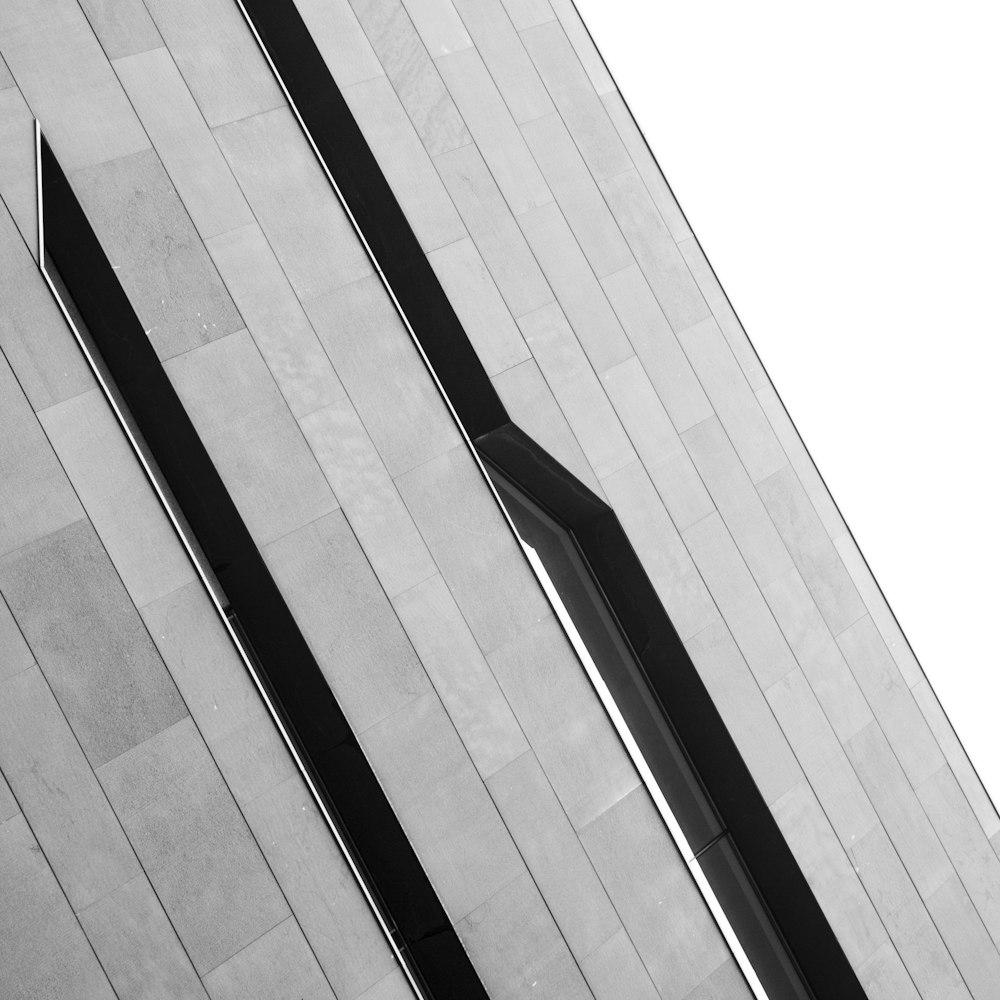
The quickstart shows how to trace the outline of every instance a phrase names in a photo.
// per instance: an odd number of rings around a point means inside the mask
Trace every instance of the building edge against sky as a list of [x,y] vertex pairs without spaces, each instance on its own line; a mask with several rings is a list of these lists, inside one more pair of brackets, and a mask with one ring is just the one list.
[[[408,996],[405,976],[226,634],[37,269],[33,121],[37,117],[169,382],[344,715],[462,949],[489,996],[746,996],[740,973],[398,315],[393,284],[377,275],[235,3],[47,4],[19,0],[0,11],[3,238],[3,446],[0,857],[4,878],[5,992],[15,995],[142,997],[155,981],[178,995]],[[316,2],[297,6],[446,297],[477,361],[509,416],[614,514],[861,984],[870,996],[995,996],[1000,988],[999,821],[571,4],[537,1]],[[404,257],[390,263],[401,283],[416,265]]]

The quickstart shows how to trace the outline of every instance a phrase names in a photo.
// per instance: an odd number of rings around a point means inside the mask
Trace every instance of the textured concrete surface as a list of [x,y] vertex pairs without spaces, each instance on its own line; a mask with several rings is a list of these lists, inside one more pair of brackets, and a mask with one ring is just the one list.
[[[7,0],[0,8],[0,678],[0,920],[3,996],[269,996],[288,986],[301,996],[401,1000],[410,992],[273,725],[105,406],[36,268],[31,118],[38,115],[136,309],[346,711],[492,997],[716,999],[746,990],[632,768],[235,4],[228,0]],[[570,0],[300,0],[301,10],[511,416],[614,508],[870,997],[944,1000],[1000,996],[1000,820]]]

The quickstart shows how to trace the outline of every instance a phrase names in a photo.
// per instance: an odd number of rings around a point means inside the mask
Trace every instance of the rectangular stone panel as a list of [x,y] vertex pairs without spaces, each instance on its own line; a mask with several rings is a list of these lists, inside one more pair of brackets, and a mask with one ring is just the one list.
[[379,279],[373,276],[350,284],[307,305],[307,312],[389,474],[394,477],[446,451],[460,441],[459,434],[405,328]]
[[172,384],[250,532],[261,546],[336,509],[338,504],[315,459],[247,330],[170,360],[165,367]]
[[[11,83],[0,91],[0,193],[3,203],[0,207],[0,216],[10,215],[15,225],[9,227],[0,222],[1,240],[6,243],[10,234],[17,243],[27,244],[15,248],[24,263],[35,262],[37,255],[37,196],[35,182],[35,155],[34,116],[21,91]],[[6,261],[8,248],[0,252],[0,258],[9,272],[10,268]],[[0,75],[7,70],[0,68]]]
[[253,222],[253,216],[200,111],[178,70],[170,52],[163,46],[152,50],[115,60],[115,69],[138,115],[197,230],[204,239]]
[[195,571],[102,391],[95,388],[39,413],[39,418],[90,519],[134,603],[138,608],[195,579]]
[[553,295],[524,237],[477,146],[471,143],[435,157],[435,164],[463,220],[512,315],[516,318],[553,300]]
[[5,601],[0,596],[0,682],[32,666],[34,661],[32,654]]
[[1000,958],[995,947],[957,876],[952,876],[927,899],[928,909],[971,993],[976,1000],[1000,994]]
[[120,1000],[141,1000],[151,995],[167,1000],[206,1000],[207,996],[198,977],[145,874],[140,874],[79,914],[80,920],[93,947]]
[[362,732],[428,691],[428,680],[388,600],[342,513],[335,512],[282,538],[264,549],[264,556],[332,690],[355,732]]
[[324,173],[291,112],[286,107],[240,119],[213,132],[288,279],[303,304],[372,272],[371,264]]
[[524,864],[493,802],[437,696],[431,692],[361,734],[361,743],[407,836],[451,921],[456,923],[524,872]]
[[240,329],[244,325],[196,230],[153,149],[81,170],[71,176],[76,194],[149,339],[162,360]]
[[92,766],[99,766],[182,718],[187,711],[122,583],[88,521],[80,521],[0,559],[0,587],[45,676]]
[[227,0],[146,0],[146,4],[166,44],[200,107],[210,128],[285,105],[284,98],[237,5]]
[[348,0],[296,0],[296,7],[337,85],[342,91],[357,83],[384,75],[383,68]]
[[288,916],[288,907],[191,719],[186,719],[99,768],[98,775],[174,928],[200,976],[213,969]]
[[0,685],[0,765],[60,884],[74,909],[80,910],[103,898],[139,873],[139,863],[53,696],[37,668],[31,668]]
[[162,40],[142,0],[81,0],[81,5],[109,60],[150,50],[162,45]]
[[616,1000],[624,994],[635,1000],[659,1000],[660,995],[657,991],[627,932],[622,927],[618,932],[582,960],[580,965],[596,1000]]
[[0,938],[4,943],[4,959],[0,966],[0,992],[11,1000],[26,1000],[43,997],[47,1000],[77,1000],[82,996],[96,1000],[118,1000],[32,834],[24,817],[17,816],[0,825],[0,883],[5,887],[0,896]]

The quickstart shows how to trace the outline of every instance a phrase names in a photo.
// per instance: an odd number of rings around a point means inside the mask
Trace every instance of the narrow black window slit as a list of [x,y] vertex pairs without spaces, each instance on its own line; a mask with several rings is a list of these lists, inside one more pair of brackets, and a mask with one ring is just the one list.
[[79,334],[84,349],[192,559],[319,804],[329,821],[415,991],[426,1000],[485,1000],[487,994],[290,611],[165,372],[51,148],[38,133],[41,268]]
[[233,0],[240,7],[380,273],[462,429],[515,508],[525,498],[571,535],[572,543],[552,535],[545,545],[576,554],[547,564],[549,576],[590,580],[568,595],[577,629],[594,645],[596,661],[643,754],[668,793],[690,843],[704,845],[699,861],[771,1000],[864,1000],[866,995],[613,511],[511,421],[362,133],[292,0]]

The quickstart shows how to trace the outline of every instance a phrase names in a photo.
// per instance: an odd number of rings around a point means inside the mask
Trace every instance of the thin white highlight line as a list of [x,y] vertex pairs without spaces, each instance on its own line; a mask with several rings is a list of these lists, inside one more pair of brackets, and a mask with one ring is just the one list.
[[550,604],[567,633],[597,693],[635,764],[674,841],[685,860],[711,913],[757,1000],[770,1000],[722,907],[708,882],[659,786],[645,761],[633,736],[577,632],[536,553],[520,536],[487,470],[382,269],[298,109],[295,102],[246,9],[242,0],[236,0],[243,16],[330,184],[393,304],[428,372],[433,380],[481,474],[526,557]]
[[126,416],[120,408],[88,345],[82,336],[44,265],[43,211],[40,122],[35,118],[36,167],[39,243],[39,268],[48,286],[129,442],[200,579],[269,712],[351,872],[378,924],[417,996],[426,1000],[415,982],[406,962],[366,882],[302,760],[240,637],[234,629],[199,558],[163,489],[155,470],[149,465]]

